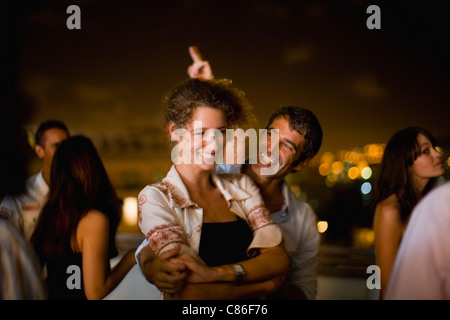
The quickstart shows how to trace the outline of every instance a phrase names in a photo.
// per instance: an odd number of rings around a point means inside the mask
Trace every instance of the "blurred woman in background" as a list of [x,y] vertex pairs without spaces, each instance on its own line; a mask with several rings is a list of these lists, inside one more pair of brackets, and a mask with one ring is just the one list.
[[41,264],[46,267],[47,273],[46,282],[49,299],[102,299],[118,285],[135,263],[134,254],[135,250],[131,250],[124,255],[119,263],[111,270],[110,265],[110,259],[118,254],[115,244],[116,231],[121,218],[119,202],[118,198],[96,149],[89,138],[82,136],[73,136],[61,143],[52,161],[50,191],[49,198],[39,218],[35,231],[32,236],[31,241],[39,257]]
[[381,284],[380,299],[387,287],[396,255],[410,216],[413,209],[426,193],[436,185],[438,177],[444,174],[444,169],[440,153],[436,149],[436,139],[426,130],[419,127],[409,127],[395,133],[387,143],[384,153],[375,190],[375,211],[373,223],[375,235],[375,250],[376,264],[380,267],[381,277]]

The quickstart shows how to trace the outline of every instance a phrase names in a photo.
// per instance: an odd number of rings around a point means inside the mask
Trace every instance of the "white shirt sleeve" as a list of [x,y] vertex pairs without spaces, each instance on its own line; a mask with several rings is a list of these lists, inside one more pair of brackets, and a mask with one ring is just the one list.
[[[175,212],[171,205],[170,200],[164,193],[154,186],[147,186],[140,192],[138,197],[139,207],[139,213],[138,224],[141,231],[145,236],[148,244],[156,256],[163,252],[172,249],[177,245],[181,245],[181,252],[186,252],[197,258],[197,255],[190,247],[187,243],[186,236],[186,230],[178,223]],[[144,242],[141,245],[143,248]]]

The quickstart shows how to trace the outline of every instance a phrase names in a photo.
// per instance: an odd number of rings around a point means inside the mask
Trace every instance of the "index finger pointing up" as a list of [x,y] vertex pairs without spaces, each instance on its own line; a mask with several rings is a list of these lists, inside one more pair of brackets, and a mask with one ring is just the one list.
[[197,62],[203,61],[202,57],[197,46],[190,46],[189,48],[189,52],[192,59],[194,63]]

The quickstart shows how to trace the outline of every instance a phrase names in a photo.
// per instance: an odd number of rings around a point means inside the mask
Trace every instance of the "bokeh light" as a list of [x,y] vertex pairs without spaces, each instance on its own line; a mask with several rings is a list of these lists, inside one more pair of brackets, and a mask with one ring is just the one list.
[[369,194],[372,190],[372,184],[369,182],[364,182],[361,186],[361,193],[365,195]]
[[135,197],[127,197],[123,199],[123,221],[128,225],[133,226],[137,224],[138,211],[137,198]]
[[364,167],[361,171],[361,177],[366,180],[370,178],[372,175],[372,169],[369,167]]
[[317,228],[319,232],[320,233],[324,233],[328,228],[328,222],[326,221],[318,221],[317,224]]

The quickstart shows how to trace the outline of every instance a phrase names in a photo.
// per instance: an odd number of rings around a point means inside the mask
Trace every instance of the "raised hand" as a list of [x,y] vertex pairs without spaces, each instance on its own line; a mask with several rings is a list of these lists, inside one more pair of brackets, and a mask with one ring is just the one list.
[[188,67],[187,72],[190,78],[196,78],[209,80],[214,78],[211,67],[208,61],[203,60],[201,55],[197,46],[191,46],[188,48],[191,57],[194,62]]

